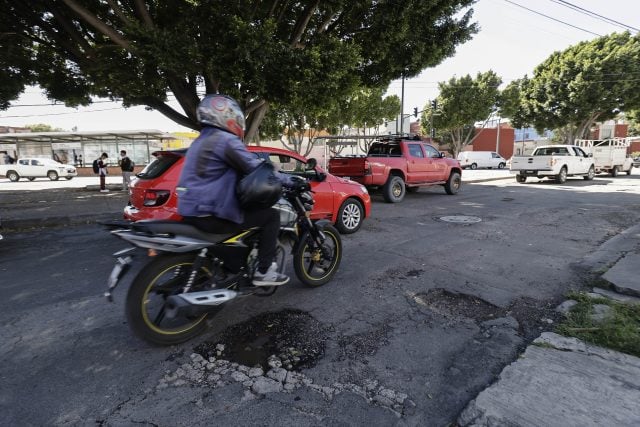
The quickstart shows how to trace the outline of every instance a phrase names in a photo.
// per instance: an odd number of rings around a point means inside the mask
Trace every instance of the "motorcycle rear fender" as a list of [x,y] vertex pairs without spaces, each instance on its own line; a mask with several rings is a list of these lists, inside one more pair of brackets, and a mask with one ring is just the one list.
[[144,233],[140,233],[129,229],[113,230],[111,233],[137,247],[156,250],[166,252],[182,253],[195,251],[203,248],[212,246],[214,243],[206,241],[184,236],[177,235],[173,236],[167,235],[151,235]]

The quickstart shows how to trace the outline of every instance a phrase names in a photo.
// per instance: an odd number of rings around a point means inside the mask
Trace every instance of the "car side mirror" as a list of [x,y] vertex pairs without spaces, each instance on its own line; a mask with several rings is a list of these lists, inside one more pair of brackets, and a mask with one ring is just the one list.
[[327,177],[326,173],[322,172],[317,172],[316,175],[319,182],[321,182],[325,181]]
[[587,156],[588,157],[590,158],[594,156],[593,155],[592,153],[588,153]]
[[440,158],[444,158],[446,157],[446,153],[444,152],[440,152]]

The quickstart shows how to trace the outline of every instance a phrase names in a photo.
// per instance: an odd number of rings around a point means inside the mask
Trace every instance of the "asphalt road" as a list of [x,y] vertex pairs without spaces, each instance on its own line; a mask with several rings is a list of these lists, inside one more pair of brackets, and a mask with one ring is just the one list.
[[[114,304],[108,304],[101,295],[112,264],[110,254],[124,246],[95,225],[17,233],[0,242],[0,425],[129,425],[135,423],[159,425],[444,425],[453,422],[470,399],[492,382],[505,365],[514,360],[526,344],[544,330],[552,330],[555,319],[553,309],[567,291],[589,285],[570,267],[609,238],[640,221],[640,173],[631,177],[599,178],[591,182],[571,178],[564,186],[549,182],[517,184],[512,180],[466,185],[457,196],[447,196],[440,187],[410,193],[402,204],[385,204],[379,195],[374,196],[373,214],[358,233],[343,238],[344,252],[341,268],[334,281],[318,289],[307,289],[295,279],[271,298],[253,298],[227,306],[212,322],[210,330],[198,340],[172,348],[151,347],[130,336],[122,310],[126,289],[117,289]],[[347,390],[330,397],[309,387],[255,397],[238,383],[214,389],[203,385],[157,388],[162,377],[179,369],[200,342],[217,342],[227,329],[260,313],[299,309],[326,327],[325,349],[316,365],[302,372],[320,386],[376,384],[408,396],[402,409],[395,412]]]

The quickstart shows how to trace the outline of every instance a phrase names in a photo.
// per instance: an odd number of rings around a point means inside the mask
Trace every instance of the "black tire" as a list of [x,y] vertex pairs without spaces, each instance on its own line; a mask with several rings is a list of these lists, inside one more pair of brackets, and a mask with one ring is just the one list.
[[325,240],[322,245],[325,251],[318,247],[308,232],[303,236],[293,255],[294,270],[297,277],[301,282],[310,287],[316,287],[324,285],[332,279],[337,271],[340,264],[342,253],[342,246],[340,236],[338,232],[333,226],[327,225],[324,229]]
[[11,170],[7,172],[6,176],[11,182],[15,182],[19,181],[20,177],[18,173],[15,171]]
[[527,177],[519,174],[518,173],[515,177],[517,182],[520,183],[525,183],[527,179]]
[[402,201],[405,195],[406,189],[404,181],[401,176],[395,175],[391,175],[388,179],[383,188],[383,197],[386,202],[391,203],[398,203]]
[[33,177],[28,177],[27,179],[30,181],[33,181],[37,178]]
[[589,170],[587,175],[583,177],[583,179],[589,181],[594,179],[595,175],[595,169],[592,165]]
[[470,169],[475,170],[477,169],[477,165],[476,163],[472,163],[470,166]]
[[617,165],[615,166],[614,166],[610,173],[612,177],[617,177],[619,172],[619,169]]
[[499,163],[498,168],[499,169],[504,169],[506,165],[504,162],[500,162],[502,163]]
[[444,185],[445,190],[448,195],[453,195],[457,194],[461,187],[461,176],[459,172],[452,171],[447,181]]
[[567,168],[563,166],[560,171],[558,175],[555,178],[556,182],[560,184],[562,184],[566,182],[567,178]]
[[337,219],[335,225],[341,234],[352,234],[359,230],[361,226],[365,216],[364,208],[358,200],[351,198],[344,201],[338,212]]
[[74,177],[68,176],[66,176],[65,178],[66,180],[70,180]]
[[[160,345],[173,345],[187,341],[202,333],[206,328],[206,318],[214,313],[204,314],[198,317],[192,318],[183,317],[172,319],[164,319],[164,313],[167,297],[181,292],[196,256],[192,254],[169,255],[157,257],[143,267],[133,281],[126,298],[126,315],[130,327],[136,336],[150,343]],[[209,272],[203,268],[196,278],[195,287],[209,278]],[[152,321],[149,310],[154,308],[150,306],[157,301],[159,306]],[[154,296],[157,300],[153,300]]]
[[626,172],[626,173],[628,176],[632,174],[632,172],[633,166],[631,166]]
[[52,181],[57,181],[59,178],[58,173],[52,170],[47,172],[47,177]]

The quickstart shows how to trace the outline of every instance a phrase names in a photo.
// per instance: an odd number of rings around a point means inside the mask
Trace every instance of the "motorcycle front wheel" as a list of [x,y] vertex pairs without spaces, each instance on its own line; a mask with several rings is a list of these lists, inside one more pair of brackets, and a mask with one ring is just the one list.
[[[126,300],[126,314],[130,327],[136,336],[150,343],[160,345],[173,345],[187,341],[202,333],[206,328],[206,318],[214,313],[211,312],[197,316],[177,316],[171,319],[166,316],[167,306],[167,297],[181,293],[187,281],[197,254],[164,255],[155,258],[141,269],[129,289]],[[202,290],[198,288],[211,277],[210,271],[203,267],[197,272],[192,291]]]
[[342,253],[342,248],[340,234],[333,226],[327,225],[323,231],[325,239],[319,247],[309,233],[305,233],[302,237],[301,242],[295,251],[293,256],[294,270],[298,279],[306,285],[312,287],[317,287],[325,284],[333,278],[337,271],[340,264]]

